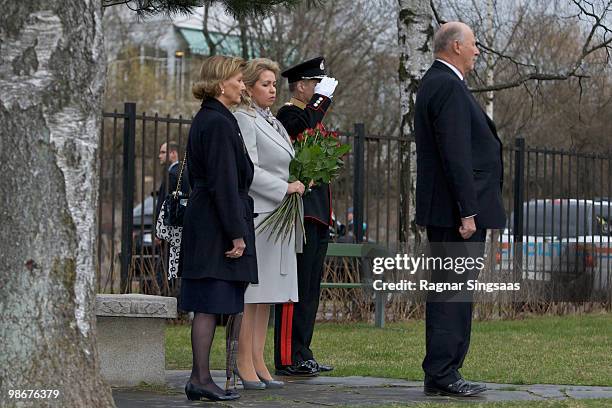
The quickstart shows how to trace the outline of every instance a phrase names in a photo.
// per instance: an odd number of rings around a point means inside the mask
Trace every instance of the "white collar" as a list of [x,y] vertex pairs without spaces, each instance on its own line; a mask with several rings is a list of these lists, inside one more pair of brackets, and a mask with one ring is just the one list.
[[441,59],[436,59],[436,61],[438,61],[444,64],[450,68],[463,82],[464,78],[460,71],[453,65]]
[[173,167],[179,163],[179,161],[177,161],[173,162],[169,167],[168,170],[172,169]]

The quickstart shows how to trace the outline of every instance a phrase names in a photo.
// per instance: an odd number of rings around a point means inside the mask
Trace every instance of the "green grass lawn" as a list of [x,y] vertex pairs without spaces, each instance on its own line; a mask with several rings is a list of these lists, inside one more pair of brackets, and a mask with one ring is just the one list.
[[[498,321],[474,322],[470,350],[462,371],[463,375],[470,380],[514,384],[531,384],[538,383],[612,386],[612,313],[577,316],[549,317],[535,317],[517,321]],[[319,362],[335,365],[335,370],[329,374],[336,376],[355,375],[422,380],[421,362],[424,354],[424,322],[412,322],[389,324],[382,330],[367,324],[317,324],[312,348]],[[191,369],[190,326],[171,326],[167,328],[166,345],[166,368],[171,369]],[[224,328],[218,327],[212,355],[212,367],[219,370],[225,368]],[[271,369],[273,365],[273,338],[270,330],[266,350],[266,357]],[[561,407],[604,406],[600,405],[574,405],[583,401],[572,401]],[[498,407],[515,407],[511,404]]]

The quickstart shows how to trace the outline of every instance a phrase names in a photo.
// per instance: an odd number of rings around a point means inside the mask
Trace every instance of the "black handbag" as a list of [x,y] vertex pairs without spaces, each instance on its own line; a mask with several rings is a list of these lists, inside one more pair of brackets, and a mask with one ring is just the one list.
[[186,160],[186,151],[181,166],[178,178],[176,190],[168,194],[165,199],[163,205],[164,212],[163,221],[164,226],[182,227],[184,215],[187,206],[188,198],[188,194],[181,192],[181,184],[183,172]]

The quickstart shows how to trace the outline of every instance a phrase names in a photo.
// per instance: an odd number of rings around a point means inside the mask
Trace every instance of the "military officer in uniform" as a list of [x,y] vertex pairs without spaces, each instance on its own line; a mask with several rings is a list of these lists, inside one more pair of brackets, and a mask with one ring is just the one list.
[[[311,186],[310,191],[303,196],[306,240],[302,253],[297,255],[298,293],[299,302],[295,303],[277,304],[275,308],[275,366],[277,375],[292,376],[315,376],[324,371],[332,371],[332,367],[317,363],[310,348],[319,301],[321,280],[328,243],[331,220],[331,195],[329,184]],[[322,56],[301,63],[281,73],[283,77],[287,78],[292,96],[291,100],[278,110],[277,117],[293,140],[306,129],[313,128],[322,121],[330,105],[338,81],[325,75],[325,62]]]

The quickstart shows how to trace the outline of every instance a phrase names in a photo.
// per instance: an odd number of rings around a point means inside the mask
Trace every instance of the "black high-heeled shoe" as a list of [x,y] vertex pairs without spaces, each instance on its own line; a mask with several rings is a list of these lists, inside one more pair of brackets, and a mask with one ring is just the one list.
[[185,387],[185,392],[188,399],[192,401],[196,401],[204,398],[213,401],[227,401],[234,400],[240,398],[240,394],[228,390],[223,393],[214,392],[198,386],[190,382],[188,382]]

